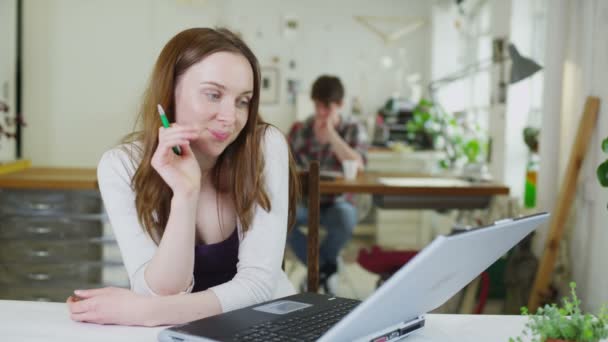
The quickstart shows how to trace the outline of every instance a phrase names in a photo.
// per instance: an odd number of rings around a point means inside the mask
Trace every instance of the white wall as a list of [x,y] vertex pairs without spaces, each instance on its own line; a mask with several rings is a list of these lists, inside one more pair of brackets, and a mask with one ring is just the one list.
[[608,2],[601,0],[590,0],[578,1],[570,0],[564,2],[565,10],[570,15],[565,23],[567,31],[566,38],[565,62],[563,66],[563,93],[562,104],[561,120],[562,126],[560,138],[562,145],[558,151],[559,159],[560,181],[563,176],[578,127],[586,97],[591,95],[600,97],[600,110],[597,124],[580,174],[575,203],[574,218],[568,226],[573,280],[577,281],[583,304],[587,309],[597,312],[604,304],[608,305],[608,277],[605,263],[608,258],[608,208],[608,189],[601,187],[597,181],[595,171],[601,160],[607,157],[601,152],[600,143],[608,134],[608,45],[604,33],[608,28]]
[[[577,282],[577,291],[585,309],[597,312],[603,304],[608,304],[608,280],[605,263],[608,258],[608,208],[608,190],[600,186],[594,172],[604,156],[600,149],[600,141],[608,135],[608,118],[606,107],[608,99],[608,43],[604,38],[604,33],[608,28],[608,3],[602,0],[555,0],[548,8],[547,18],[548,22],[547,36],[562,39],[548,39],[546,52],[544,109],[542,118],[543,124],[540,143],[539,198],[539,209],[550,211],[554,209],[587,96],[598,96],[601,102],[598,120],[578,180],[571,218],[566,222],[564,243],[567,248],[570,273],[565,276]],[[547,228],[540,231],[536,252],[542,253],[547,233]]]
[[101,2],[85,1],[56,0],[52,1],[24,1],[24,50],[23,71],[24,77],[23,100],[24,118],[28,125],[23,131],[24,157],[31,159],[34,165],[65,166],[95,166],[102,152],[118,142],[120,138],[132,129],[139,99],[143,91],[147,76],[160,49],[158,26],[153,25],[153,21],[161,22],[159,13],[146,1],[122,1],[114,0]]
[[[235,0],[231,1],[105,0],[52,0],[44,1],[24,0],[25,27],[24,38],[24,117],[28,124],[24,131],[24,157],[31,159],[34,165],[94,167],[101,154],[132,129],[139,101],[155,59],[166,41],[176,33],[187,27],[222,25],[241,32],[264,66],[277,66],[281,72],[280,104],[261,106],[261,112],[266,119],[286,131],[295,118],[295,105],[287,103],[286,78],[300,79],[302,92],[307,93],[313,80],[322,73],[332,73],[342,78],[347,92],[347,111],[353,95],[360,97],[365,114],[374,113],[399,85],[395,85],[401,68],[403,74],[420,73],[423,85],[428,82],[429,56],[429,24],[388,47],[378,36],[354,21],[353,15],[398,16],[429,19],[430,3],[424,0],[340,1],[327,2],[318,0],[305,2],[272,0],[258,1]],[[286,37],[282,35],[282,20],[286,15],[298,18],[299,28],[294,36]],[[395,61],[392,68],[382,69],[379,59],[388,55]],[[290,60],[295,61],[295,69],[289,68]],[[399,27],[384,26],[388,32]]]
[[[467,65],[474,63],[475,57],[470,55],[468,47],[468,37],[464,36],[456,26],[456,21],[459,16],[457,8],[451,4],[440,3],[434,5],[432,9],[432,28],[431,37],[432,41],[431,52],[431,75],[433,80],[441,79],[448,75],[459,71]],[[468,99],[469,89],[467,79],[447,84],[438,89],[435,94],[436,100],[448,111],[456,111],[463,110],[469,106]]]
[[[561,154],[561,130],[562,124],[561,115],[556,118],[562,107],[563,70],[566,50],[566,39],[548,39],[552,37],[568,37],[567,23],[569,15],[568,0],[554,0],[552,6],[548,6],[547,13],[546,50],[546,57],[543,72],[545,76],[544,83],[542,121],[542,132],[539,138],[539,154],[540,158],[537,189],[537,207],[543,211],[551,211],[555,207],[558,190],[559,161]],[[547,236],[548,225],[538,229],[534,250],[537,255],[541,253]]]
[[[5,118],[15,118],[16,92],[16,38],[17,0],[2,0],[0,3],[0,101],[8,105],[9,109],[8,113],[0,113],[0,121],[5,131],[11,132],[15,132],[15,127],[7,127]],[[0,135],[0,163],[13,160],[16,158],[15,139],[7,139],[4,135]]]

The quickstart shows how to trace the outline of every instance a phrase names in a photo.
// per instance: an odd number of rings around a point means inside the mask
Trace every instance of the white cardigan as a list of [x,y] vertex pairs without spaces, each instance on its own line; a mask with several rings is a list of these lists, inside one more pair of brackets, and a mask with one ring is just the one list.
[[[230,281],[211,288],[219,300],[224,312],[282,297],[295,293],[294,288],[281,268],[286,240],[287,229],[289,176],[288,165],[288,146],[282,133],[274,127],[268,127],[263,140],[263,150],[265,163],[264,172],[267,193],[271,203],[270,213],[256,205],[252,224],[248,231],[244,234],[241,224],[237,222],[239,245],[237,272],[234,278]],[[135,194],[131,186],[131,180],[138,162],[131,160],[131,156],[136,154],[128,152],[132,146],[122,145],[104,153],[98,165],[97,173],[99,186],[107,214],[123,258],[123,262],[128,273],[132,290],[137,293],[148,295],[156,295],[149,287],[144,277],[145,268],[156,252],[157,246],[139,223],[135,206]]]

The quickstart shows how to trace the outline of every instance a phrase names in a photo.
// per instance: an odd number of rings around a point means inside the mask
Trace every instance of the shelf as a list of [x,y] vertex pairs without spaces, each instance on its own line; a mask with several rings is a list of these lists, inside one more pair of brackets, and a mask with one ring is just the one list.
[[14,172],[23,170],[28,168],[32,165],[30,160],[15,160],[17,161],[4,162],[0,162],[0,175],[6,174]]

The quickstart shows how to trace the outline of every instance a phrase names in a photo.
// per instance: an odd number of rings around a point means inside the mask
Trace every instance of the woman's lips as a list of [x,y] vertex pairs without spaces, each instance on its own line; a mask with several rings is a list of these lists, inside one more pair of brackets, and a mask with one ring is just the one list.
[[210,132],[214,137],[216,139],[222,142],[226,140],[231,135],[227,132],[224,132],[220,131],[210,130]]

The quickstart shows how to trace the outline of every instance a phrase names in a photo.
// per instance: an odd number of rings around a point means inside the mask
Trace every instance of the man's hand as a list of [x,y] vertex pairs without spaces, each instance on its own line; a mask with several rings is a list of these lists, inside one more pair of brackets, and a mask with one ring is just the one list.
[[319,143],[324,144],[330,143],[332,139],[338,136],[337,131],[336,131],[333,123],[329,120],[315,120],[314,127],[314,131],[316,139]]

